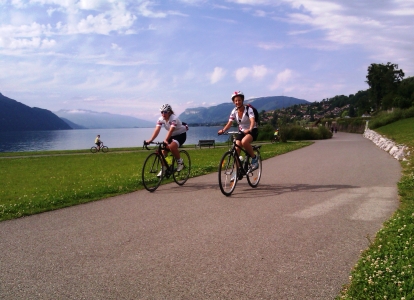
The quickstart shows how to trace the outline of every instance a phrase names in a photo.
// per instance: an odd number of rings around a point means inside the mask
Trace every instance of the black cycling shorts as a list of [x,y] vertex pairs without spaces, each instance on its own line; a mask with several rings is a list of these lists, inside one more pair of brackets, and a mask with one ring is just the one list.
[[173,141],[171,140],[176,140],[179,144],[179,146],[181,146],[185,143],[186,139],[186,132],[183,133],[175,136],[170,137],[170,140],[169,138],[168,143],[170,143]]
[[[249,133],[248,134],[252,135],[253,139],[253,141],[256,141],[258,136],[258,130],[259,129],[255,128]],[[237,140],[241,141],[244,137],[245,135],[247,135],[242,132],[240,130],[236,137],[236,141]]]

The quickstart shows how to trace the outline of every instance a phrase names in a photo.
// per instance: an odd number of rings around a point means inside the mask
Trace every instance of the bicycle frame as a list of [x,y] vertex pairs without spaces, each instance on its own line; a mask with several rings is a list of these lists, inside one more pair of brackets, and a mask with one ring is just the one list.
[[[142,181],[144,186],[148,191],[152,192],[156,190],[160,184],[163,178],[168,178],[172,176],[175,182],[179,185],[183,185],[189,178],[191,169],[191,162],[189,154],[184,150],[179,150],[182,161],[180,164],[182,167],[178,172],[178,162],[173,158],[172,162],[169,162],[163,152],[163,150],[169,150],[164,142],[151,142],[151,144],[156,144],[157,146],[154,152],[150,154],[144,162],[142,173]],[[147,143],[144,141],[143,148],[150,150]]]
[[[165,177],[168,178],[169,178],[174,171],[173,169],[172,171],[173,164],[170,165],[166,159],[166,158],[163,153],[163,150],[171,151],[170,150],[166,148],[166,146],[165,142],[152,142],[149,144],[156,144],[157,146],[154,152],[158,155],[159,155],[162,161],[162,165],[166,167],[166,172]],[[143,149],[144,147],[148,150],[152,150],[148,148],[148,145],[144,144]]]
[[[231,132],[227,132],[227,134],[232,134],[232,146],[229,150],[229,151],[233,152],[234,157],[235,157],[238,168],[242,173],[242,175],[244,175],[248,176],[248,163],[250,156],[248,152],[242,147],[237,144],[236,141],[236,134],[238,134],[238,132],[233,131]],[[245,157],[246,158],[242,161],[240,160],[240,156],[243,153]],[[240,153],[239,155],[236,149],[240,149]],[[254,150],[256,146],[252,146]]]
[[[220,161],[218,173],[220,189],[224,195],[229,196],[231,195],[235,188],[238,180],[241,180],[245,175],[249,185],[254,188],[258,186],[261,176],[261,171],[260,146],[252,145],[253,150],[258,158],[257,166],[251,166],[252,159],[248,152],[241,146],[236,143],[236,135],[239,132],[226,132],[225,134],[233,134],[233,142],[231,147],[223,155]],[[241,161],[239,154],[245,155],[245,159]]]

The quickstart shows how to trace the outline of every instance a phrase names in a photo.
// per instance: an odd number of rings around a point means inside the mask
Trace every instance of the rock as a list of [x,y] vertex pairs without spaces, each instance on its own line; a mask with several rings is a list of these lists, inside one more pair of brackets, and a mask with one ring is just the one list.
[[396,159],[399,160],[406,160],[405,156],[410,154],[405,152],[408,151],[408,147],[403,145],[398,145],[396,144],[391,140],[384,137],[372,130],[368,129],[366,129],[363,135],[364,137],[369,139],[373,142],[381,149],[388,152],[391,155]]

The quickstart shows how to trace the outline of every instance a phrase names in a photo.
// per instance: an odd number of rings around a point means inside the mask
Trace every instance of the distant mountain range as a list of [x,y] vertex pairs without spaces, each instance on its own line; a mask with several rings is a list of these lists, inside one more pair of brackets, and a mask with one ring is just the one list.
[[[153,128],[156,123],[128,116],[84,110],[60,110],[54,113],[48,110],[34,107],[34,109],[17,101],[6,97],[0,93],[0,131],[20,131],[53,130],[76,129],[99,129],[122,128]],[[192,124],[201,125],[218,124],[227,122],[230,112],[235,106],[230,100],[229,102],[206,108],[206,107],[191,108],[185,110],[179,117],[182,121]],[[310,104],[308,101],[291,97],[281,96],[275,96],[271,97],[263,97],[246,100],[245,103],[250,103],[260,112],[289,107],[298,104]]]
[[106,113],[107,112],[97,112],[86,110],[77,109],[79,110],[60,110],[54,113],[63,120],[70,126],[74,129],[98,129],[121,128],[133,128],[154,127],[156,122],[151,122],[133,117],[122,115]]
[[[179,119],[189,124],[218,124],[227,122],[231,111],[234,107],[234,105],[230,100],[229,102],[209,107],[188,108],[183,113],[179,115]],[[263,110],[266,111],[290,107],[296,104],[309,104],[309,101],[292,97],[282,96],[271,96],[267,97],[263,97],[250,99],[245,101],[245,104],[249,103],[257,109],[259,113]]]
[[17,101],[4,96],[0,92],[0,131],[26,131],[49,130],[62,130],[71,129],[71,127],[61,119],[50,111],[48,110],[34,107],[32,108]]

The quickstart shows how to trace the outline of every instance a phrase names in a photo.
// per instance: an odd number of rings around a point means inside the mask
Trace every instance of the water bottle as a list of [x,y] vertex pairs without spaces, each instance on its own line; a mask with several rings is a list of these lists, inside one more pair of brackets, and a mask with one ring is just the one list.
[[244,159],[244,158],[241,154],[239,157],[239,158],[242,163]]
[[172,156],[168,156],[165,158],[168,164],[171,165],[172,163]]

